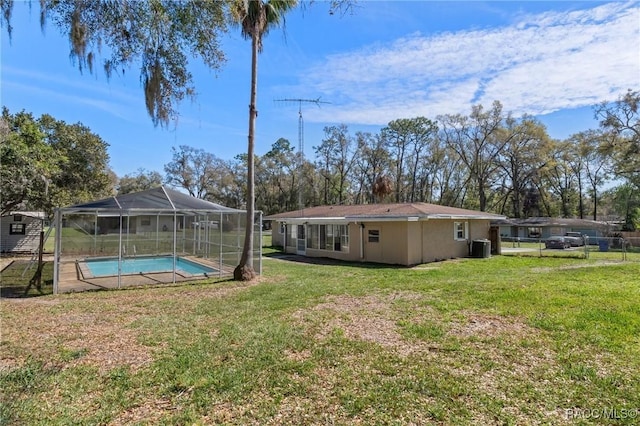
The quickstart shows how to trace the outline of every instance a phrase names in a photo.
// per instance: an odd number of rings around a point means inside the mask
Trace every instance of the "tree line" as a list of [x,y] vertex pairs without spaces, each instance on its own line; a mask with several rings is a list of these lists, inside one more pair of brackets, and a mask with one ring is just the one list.
[[[256,207],[268,214],[325,204],[347,204],[423,202],[494,212],[517,218],[548,216],[591,218],[621,217],[627,229],[635,229],[640,216],[640,118],[638,111],[640,92],[629,91],[614,102],[600,104],[593,109],[601,127],[577,133],[564,140],[551,139],[543,124],[531,116],[513,118],[496,100],[489,109],[477,104],[468,115],[440,115],[434,120],[423,117],[393,120],[377,133],[351,132],[346,124],[324,127],[324,137],[313,148],[313,158],[305,158],[284,138],[278,139],[264,155],[255,155]],[[80,123],[69,125],[48,115],[36,118],[24,111],[12,114],[4,107],[1,121],[2,213],[24,207],[51,212],[54,207],[83,202],[117,193],[131,193],[164,184],[187,192],[192,196],[237,208],[245,208],[247,154],[240,154],[230,160],[225,160],[203,150],[184,145],[172,149],[172,159],[161,172],[142,169],[118,178],[109,168],[108,144]]]
[[[601,127],[577,133],[562,141],[550,138],[544,125],[531,115],[515,118],[496,101],[488,108],[476,104],[468,115],[440,115],[434,120],[423,117],[393,120],[377,133],[361,132],[351,133],[345,124],[324,127],[324,137],[313,148],[313,158],[303,158],[284,137],[275,141],[267,153],[255,156],[256,190],[256,207],[267,214],[326,204],[347,204],[423,202],[494,212],[517,218],[540,216],[576,217],[592,219],[622,217],[628,229],[635,227],[640,216],[640,117],[637,111],[640,92],[629,91],[613,103],[604,103],[593,108]],[[185,146],[173,149],[173,160],[164,167],[164,174],[142,170],[121,178],[119,190],[129,192],[162,182],[186,190],[190,195],[238,208],[244,207],[244,190],[247,156],[241,154],[230,160],[223,160],[203,150]]]

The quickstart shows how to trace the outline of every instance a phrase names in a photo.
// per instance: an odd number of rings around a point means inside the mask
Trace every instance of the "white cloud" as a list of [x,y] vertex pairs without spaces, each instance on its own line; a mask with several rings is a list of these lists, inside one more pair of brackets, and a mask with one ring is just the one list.
[[315,121],[383,125],[396,118],[424,115],[431,117],[441,114],[468,113],[473,104],[489,105],[495,100],[500,100],[508,111],[538,115],[563,109],[591,105],[601,101],[614,99],[629,88],[637,89],[640,84],[640,8],[634,3],[611,3],[588,9],[568,12],[552,11],[537,15],[520,16],[514,24],[505,27],[425,36],[419,33],[414,33],[387,45],[372,45],[356,51],[333,55],[303,72],[298,89],[333,102],[332,108],[316,111],[309,119]]
[[136,96],[124,91],[113,88],[106,82],[87,82],[86,80],[37,71],[26,70],[9,67],[3,67],[3,90],[11,90],[24,96],[37,97],[51,101],[57,101],[65,105],[74,105],[95,110],[101,113],[105,113],[129,122],[135,122],[139,117],[131,112],[138,109],[141,102],[141,95]]

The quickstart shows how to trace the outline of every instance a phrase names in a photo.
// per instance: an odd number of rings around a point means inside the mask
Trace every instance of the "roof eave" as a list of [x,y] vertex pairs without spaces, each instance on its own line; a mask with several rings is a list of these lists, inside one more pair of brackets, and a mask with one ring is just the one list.
[[463,220],[485,220],[502,219],[506,216],[486,215],[461,215],[439,214],[428,214],[426,215],[412,215],[408,216],[404,215],[395,216],[353,216],[331,217],[267,217],[264,219],[293,224],[312,224],[335,223],[366,222],[412,222],[432,220],[445,219],[452,220],[456,219]]

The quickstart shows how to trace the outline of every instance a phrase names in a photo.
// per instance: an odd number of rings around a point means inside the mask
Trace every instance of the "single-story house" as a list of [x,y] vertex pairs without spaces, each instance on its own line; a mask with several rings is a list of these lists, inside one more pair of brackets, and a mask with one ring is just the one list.
[[313,257],[324,257],[343,260],[405,265],[410,265],[469,256],[473,240],[492,240],[492,247],[498,248],[499,239],[497,228],[491,233],[490,222],[505,217],[483,212],[424,203],[406,203],[400,204],[338,205],[313,207],[268,216],[264,219],[273,221],[272,232],[273,245],[282,246],[286,252]]
[[606,222],[596,221],[583,219],[567,218],[534,217],[523,219],[505,219],[493,221],[491,226],[498,226],[501,238],[508,241],[519,238],[523,240],[530,239],[545,239],[551,236],[557,235],[562,236],[569,232],[579,232],[583,235],[587,235],[591,239],[595,240],[600,237],[606,237],[612,230],[612,226]]
[[45,212],[25,211],[15,211],[4,214],[0,218],[0,252],[30,253],[38,250],[40,238],[40,233],[44,228],[44,224],[46,217]]

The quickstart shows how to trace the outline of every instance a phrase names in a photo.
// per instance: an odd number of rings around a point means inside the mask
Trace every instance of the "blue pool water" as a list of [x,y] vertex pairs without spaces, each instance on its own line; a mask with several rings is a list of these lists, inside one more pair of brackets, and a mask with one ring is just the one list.
[[[150,257],[128,258],[122,260],[121,267],[122,275],[145,273],[173,272],[173,257],[159,256],[161,257]],[[85,259],[86,265],[93,277],[98,277],[118,275],[118,259]],[[176,272],[181,272],[194,275],[217,272],[215,269],[181,258],[176,258]]]

